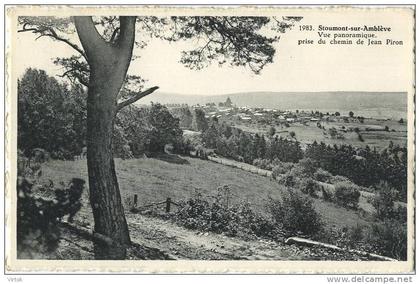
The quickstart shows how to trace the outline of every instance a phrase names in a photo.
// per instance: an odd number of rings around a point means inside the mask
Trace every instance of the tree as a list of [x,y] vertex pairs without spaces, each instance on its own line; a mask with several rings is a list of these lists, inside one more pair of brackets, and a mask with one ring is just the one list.
[[290,131],[292,132],[289,132],[289,134],[291,138],[295,138],[296,137],[296,133],[294,131]]
[[232,102],[229,96],[226,100],[227,101],[223,104],[227,107],[231,107],[232,106]]
[[[199,40],[195,49],[182,52],[181,63],[190,68],[200,69],[215,61],[221,64],[229,63],[236,66],[247,66],[257,75],[267,64],[272,62],[275,51],[273,44],[280,39],[276,33],[263,34],[265,29],[270,28],[282,34],[302,17],[285,17],[281,20],[274,17],[174,17],[167,18],[124,16],[117,17],[113,16],[95,18],[83,16],[73,18],[73,22],[65,18],[37,17],[19,17],[20,32],[31,32],[41,37],[68,44],[77,54],[67,58],[56,58],[55,63],[65,68],[63,75],[72,82],[82,84],[88,88],[87,109],[87,157],[90,193],[90,199],[95,223],[94,230],[110,238],[112,243],[95,243],[95,257],[99,259],[125,259],[126,246],[130,244],[129,232],[122,205],[112,152],[112,135],[115,119],[118,111],[154,91],[159,87],[155,87],[142,91],[138,90],[125,92],[125,86],[129,86],[130,81],[140,82],[139,76],[127,76],[128,67],[132,59],[136,30],[136,21],[142,27],[141,31],[164,40],[173,41],[195,38]],[[80,40],[82,48],[69,39],[68,34],[75,30]],[[144,46],[144,42],[137,41],[136,46]]]
[[354,112],[352,111],[349,112],[349,117],[353,118],[354,116]]
[[171,111],[172,114],[179,119],[180,127],[184,129],[191,129],[192,125],[193,116],[188,106],[184,106],[179,108],[173,109]]
[[71,159],[82,152],[85,142],[86,126],[86,96],[84,91],[76,86],[69,87],[68,85],[59,82],[54,78],[47,75],[46,71],[28,68],[18,83],[18,148],[23,151],[29,157],[33,149],[38,148],[42,148],[50,153],[51,157],[55,159]]
[[150,151],[155,152],[163,152],[165,144],[173,144],[178,141],[182,138],[182,131],[179,126],[179,119],[173,117],[170,113],[166,107],[160,104],[152,104],[148,117],[148,121],[151,127],[149,137],[149,141],[147,147]]
[[199,108],[198,108],[194,110],[194,115],[192,123],[192,127],[195,131],[199,131],[203,132],[207,130],[208,126],[208,123],[206,117],[205,119],[205,114],[203,110]]
[[268,135],[271,137],[275,135],[276,131],[275,127],[271,126],[270,127],[268,131]]
[[388,219],[394,217],[394,201],[397,197],[397,191],[393,188],[385,181],[380,181],[378,185],[374,186],[376,187],[375,196],[372,203],[376,211],[375,213],[375,217],[381,220]]
[[216,124],[214,123],[212,123],[208,129],[202,133],[203,140],[207,148],[216,148],[217,142],[219,138],[219,134],[217,129],[216,128]]

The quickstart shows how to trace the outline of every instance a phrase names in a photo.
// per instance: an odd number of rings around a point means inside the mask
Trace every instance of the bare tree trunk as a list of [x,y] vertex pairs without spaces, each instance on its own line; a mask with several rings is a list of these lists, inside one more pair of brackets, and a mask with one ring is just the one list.
[[112,135],[117,107],[117,97],[125,78],[132,55],[134,40],[135,17],[120,17],[120,36],[115,45],[104,41],[97,31],[90,17],[75,17],[74,20],[79,37],[86,54],[90,69],[90,75],[88,91],[87,118],[87,158],[89,181],[90,201],[93,212],[96,232],[106,236],[113,240],[113,244],[105,243],[95,243],[95,259],[124,259],[126,255],[126,246],[130,244],[129,232],[122,204],[112,153]]
[[110,99],[110,91],[106,89],[109,84],[106,82],[97,81],[98,85],[89,88],[88,97],[87,136],[87,157],[89,180],[90,198],[95,224],[94,230],[109,237],[114,240],[116,245],[109,247],[105,244],[99,244],[95,245],[95,257],[98,259],[125,259],[125,254],[124,245],[128,245],[130,241],[128,229],[121,200],[119,188],[115,170],[114,161],[112,155],[112,135],[115,112],[115,104]]

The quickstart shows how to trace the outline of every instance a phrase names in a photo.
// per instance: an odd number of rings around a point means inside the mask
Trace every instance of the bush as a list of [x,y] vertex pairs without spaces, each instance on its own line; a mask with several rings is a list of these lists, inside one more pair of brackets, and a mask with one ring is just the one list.
[[353,248],[359,248],[360,250],[361,243],[364,240],[365,236],[364,231],[366,230],[366,226],[365,225],[361,225],[357,222],[356,226],[353,226],[345,232],[345,244],[350,247]]
[[192,143],[190,139],[188,138],[182,137],[184,138],[179,139],[175,142],[173,144],[173,152],[178,154],[185,155],[189,155],[191,151],[193,151],[195,148]]
[[321,190],[320,187],[320,186],[317,182],[310,178],[304,178],[300,183],[300,189],[304,194],[308,194],[313,197],[317,197],[317,192]]
[[314,235],[320,231],[323,226],[320,215],[314,210],[313,203],[309,198],[303,196],[296,192],[289,190],[287,195],[284,196],[281,201],[279,200],[271,200],[269,207],[274,221],[284,229],[291,233],[302,233],[306,235]]
[[386,182],[381,181],[376,187],[375,197],[373,199],[372,204],[376,210],[375,217],[382,220],[386,219],[393,218],[395,214],[394,205],[394,200],[397,198],[398,192],[393,188]]
[[315,180],[322,182],[330,182],[331,177],[332,179],[332,174],[329,172],[320,168],[319,168],[315,171],[314,176]]
[[273,165],[271,161],[272,160],[267,159],[263,159],[257,158],[258,159],[254,159],[253,164],[255,166],[262,169],[267,170],[271,170],[273,169]]
[[387,256],[401,260],[407,260],[407,227],[406,223],[401,222],[393,220],[388,220],[380,223],[375,223],[370,226],[368,230],[367,237],[368,242],[379,254],[383,254]]
[[299,181],[297,177],[296,176],[289,173],[288,174],[280,176],[279,183],[282,184],[287,187],[294,187],[298,182]]
[[344,182],[345,183],[351,183],[350,179],[346,177],[338,175],[335,175],[330,178],[330,183],[333,184]]
[[334,186],[329,184],[326,186],[321,186],[322,196],[322,198],[326,201],[333,201],[333,199],[335,191]]
[[299,161],[299,166],[301,166],[302,170],[302,171],[305,176],[312,177],[317,170],[319,166],[317,162],[309,158],[304,158]]
[[174,216],[176,222],[181,225],[190,229],[195,229],[220,233],[225,233],[231,236],[243,236],[241,237],[257,236],[274,237],[275,228],[272,222],[268,219],[256,213],[251,207],[249,203],[245,203],[229,205],[228,203],[229,189],[225,186],[219,189],[218,193],[211,202],[203,198],[199,193],[185,201],[180,203],[180,209]]
[[[46,188],[42,185],[35,184],[23,177],[18,177],[17,188],[17,249],[19,257],[26,257],[33,258],[38,254],[49,253],[57,249],[60,233],[57,222],[68,214],[68,221],[72,222],[75,215],[81,208],[80,198],[84,187],[84,180],[74,178],[67,186],[55,188],[53,184]],[[54,195],[46,199],[40,197],[40,192],[46,192]]]
[[207,160],[208,158],[206,151],[206,149],[204,147],[200,146],[199,145],[196,149],[195,155],[198,159],[199,158],[203,160]]
[[403,222],[407,222],[407,208],[403,206],[399,205],[394,209],[394,211],[393,218],[398,221]]
[[357,186],[353,184],[349,183],[342,182],[336,184],[335,187],[334,201],[338,204],[342,206],[354,209],[357,209],[360,196],[360,192]]
[[281,175],[288,173],[294,166],[294,164],[292,163],[282,162],[278,162],[273,168],[273,177],[275,178]]

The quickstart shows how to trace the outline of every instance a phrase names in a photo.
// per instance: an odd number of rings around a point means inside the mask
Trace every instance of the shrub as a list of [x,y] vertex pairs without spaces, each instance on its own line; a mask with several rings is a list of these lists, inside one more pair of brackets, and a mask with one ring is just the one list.
[[393,218],[398,221],[403,222],[407,222],[407,208],[403,206],[399,205],[394,209],[394,211]]
[[[17,248],[19,257],[28,257],[32,258],[36,254],[48,253],[54,251],[58,245],[60,234],[57,222],[68,214],[68,221],[72,222],[75,214],[80,210],[81,206],[80,198],[84,187],[84,180],[75,178],[65,187],[61,188],[57,188],[53,191],[49,190],[48,193],[54,192],[54,195],[47,199],[41,198],[39,193],[47,190],[40,188],[45,186],[35,184],[23,177],[18,177],[17,188]],[[51,184],[51,189],[55,186]]]
[[320,186],[317,182],[310,178],[306,178],[302,180],[300,184],[300,190],[304,193],[314,197],[317,197],[317,192],[320,191]]
[[334,194],[335,190],[333,185],[329,185],[325,186],[322,186],[321,188],[322,194],[322,198],[326,201],[333,201]]
[[191,151],[193,151],[195,148],[192,143],[190,139],[188,138],[182,137],[184,138],[179,139],[175,142],[173,144],[173,152],[179,154],[185,155],[189,155]]
[[349,183],[341,182],[335,185],[335,188],[334,201],[338,204],[348,208],[357,209],[360,196],[360,192],[357,186],[353,184]]
[[245,203],[229,205],[226,198],[229,194],[226,190],[226,186],[218,189],[218,194],[214,196],[212,203],[198,194],[181,203],[180,209],[174,216],[176,222],[181,225],[188,228],[214,232],[217,233],[225,233],[231,236],[235,236],[239,235],[244,237],[255,236],[275,236],[274,232],[275,228],[272,222],[268,219],[256,213],[251,207],[249,203]]
[[374,197],[372,203],[376,211],[375,213],[375,217],[382,220],[386,219],[393,218],[395,214],[394,205],[394,201],[397,197],[398,192],[393,188],[386,182],[381,181],[376,187],[376,192]]
[[[273,177],[275,178],[281,175],[288,173],[294,166],[294,164],[293,163],[281,162],[277,162],[273,168]],[[276,162],[275,160],[274,162]]]
[[358,245],[364,238],[364,231],[366,226],[363,226],[358,223],[357,222],[356,226],[351,227],[348,231],[347,233],[348,245],[351,247],[358,247]]
[[335,175],[330,178],[330,183],[333,184],[339,183],[342,182],[347,183],[351,183],[350,179],[346,177],[338,175]]
[[288,174],[280,176],[279,183],[280,183],[287,187],[293,187],[297,184],[297,180],[298,181],[296,176],[289,173]]
[[207,152],[206,154],[206,149],[204,147],[200,146],[199,145],[196,149],[196,151],[195,156],[201,159],[206,160],[208,159]]
[[367,236],[367,240],[370,245],[379,253],[394,258],[401,260],[407,260],[407,227],[406,223],[401,222],[393,220],[387,220],[380,223],[375,223],[370,226],[368,230]]
[[254,159],[253,164],[255,166],[262,169],[267,170],[271,170],[273,169],[273,165],[271,161],[272,160],[267,159],[263,159],[257,158],[258,159]]
[[305,176],[312,177],[313,175],[317,170],[319,166],[317,162],[309,158],[304,158],[299,161],[299,166],[301,166],[302,170],[302,171]]
[[303,196],[296,192],[289,190],[287,194],[280,200],[271,200],[269,207],[274,221],[284,229],[291,233],[298,233],[300,232],[306,235],[314,235],[322,229],[322,224],[320,215],[314,210],[313,203],[309,198]]
[[329,172],[320,168],[319,168],[315,171],[314,176],[315,180],[322,182],[330,182],[331,177],[332,179],[332,174]]

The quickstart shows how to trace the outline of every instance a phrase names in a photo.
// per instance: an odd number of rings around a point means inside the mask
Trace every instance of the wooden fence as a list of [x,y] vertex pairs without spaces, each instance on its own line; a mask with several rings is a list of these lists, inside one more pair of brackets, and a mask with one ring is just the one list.
[[133,205],[131,209],[131,210],[135,211],[139,211],[152,207],[156,206],[165,205],[164,207],[166,213],[170,213],[171,209],[171,205],[174,205],[178,207],[180,206],[179,204],[173,201],[172,200],[170,197],[166,198],[166,200],[161,202],[150,203],[145,205],[139,206],[138,205],[138,195],[136,194],[134,194],[133,199]]

